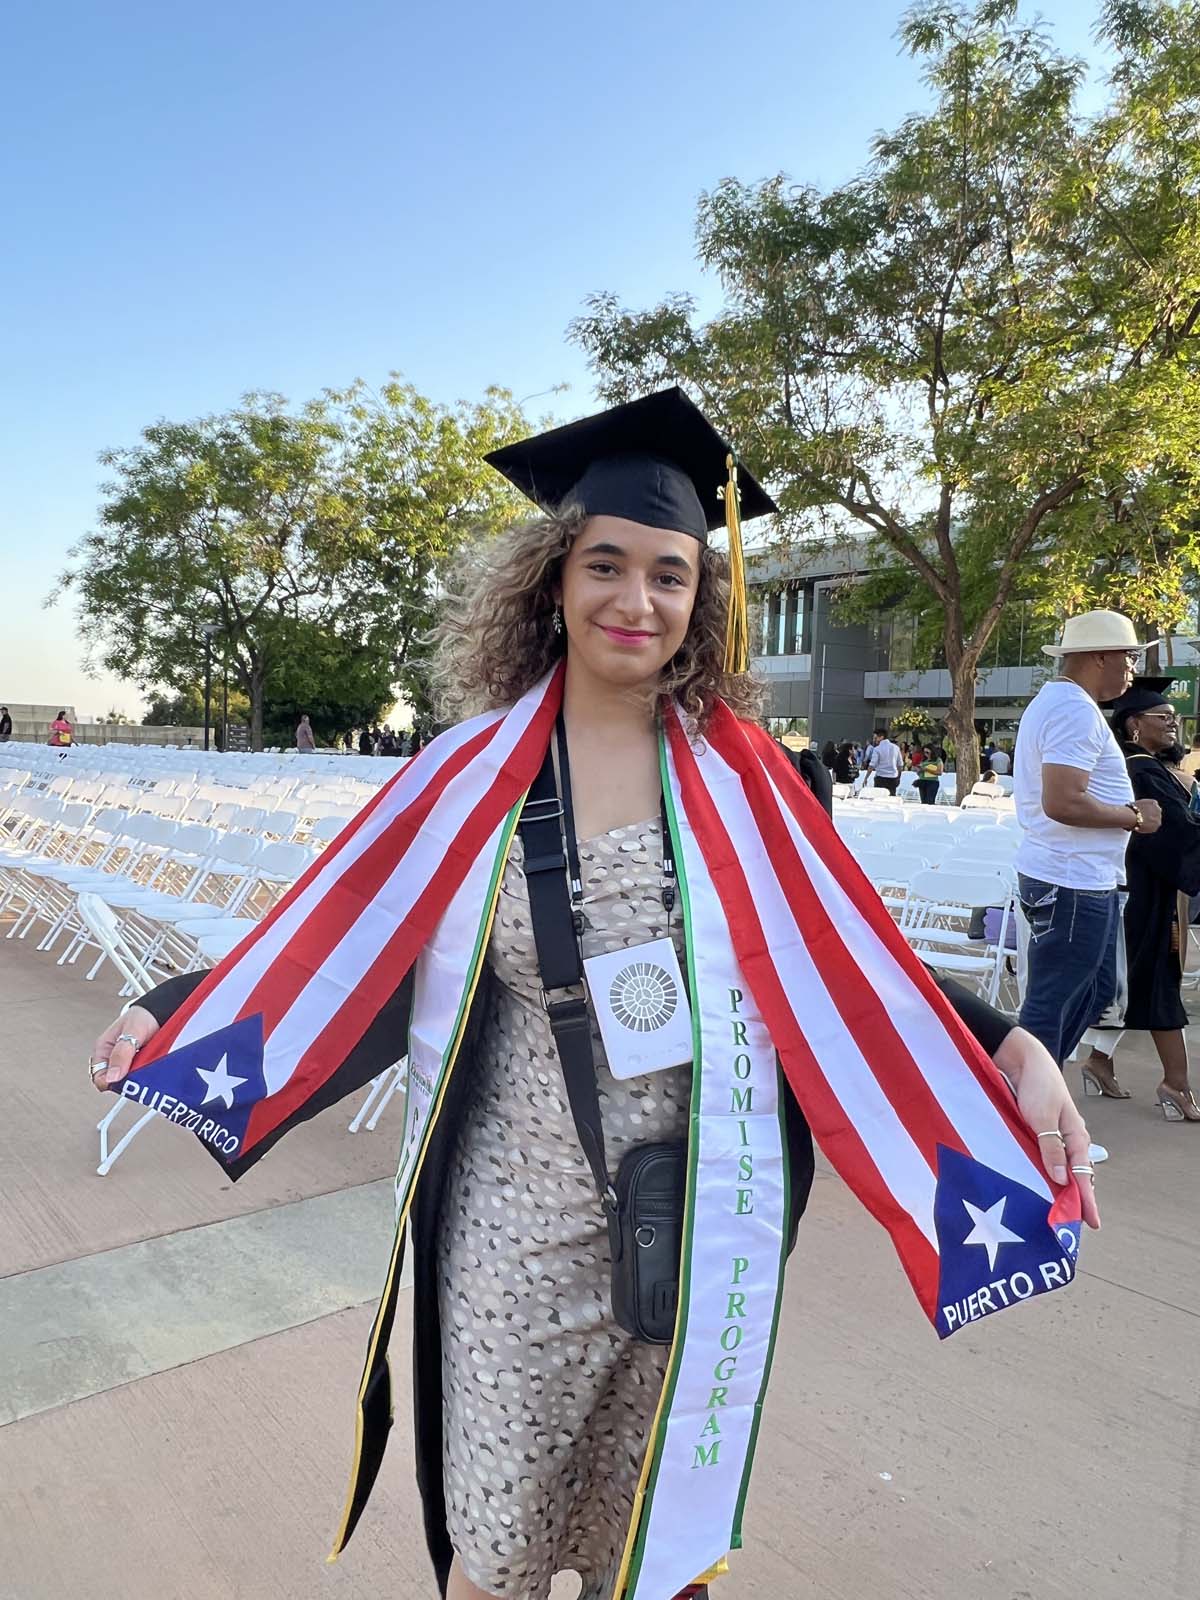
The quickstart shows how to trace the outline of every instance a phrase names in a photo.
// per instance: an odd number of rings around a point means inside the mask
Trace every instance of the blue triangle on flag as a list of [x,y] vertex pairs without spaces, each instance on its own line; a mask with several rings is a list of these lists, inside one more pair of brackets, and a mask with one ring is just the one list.
[[120,1086],[121,1095],[189,1129],[226,1156],[234,1156],[241,1148],[251,1110],[267,1093],[263,1061],[264,1053],[262,1017],[257,1013],[182,1046],[151,1065],[133,1070]]
[[943,1339],[969,1323],[1028,1298],[1065,1286],[1074,1276],[1080,1229],[1079,1223],[1049,1223],[1050,1201],[1014,1180],[957,1151],[939,1145],[934,1217],[940,1260],[936,1329]]

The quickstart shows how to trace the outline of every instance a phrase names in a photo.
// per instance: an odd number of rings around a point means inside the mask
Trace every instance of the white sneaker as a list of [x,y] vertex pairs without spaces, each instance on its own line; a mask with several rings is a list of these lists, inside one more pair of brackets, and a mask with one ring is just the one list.
[[1109,1153],[1107,1149],[1100,1144],[1090,1143],[1088,1151],[1088,1159],[1094,1165],[1104,1162],[1109,1158]]

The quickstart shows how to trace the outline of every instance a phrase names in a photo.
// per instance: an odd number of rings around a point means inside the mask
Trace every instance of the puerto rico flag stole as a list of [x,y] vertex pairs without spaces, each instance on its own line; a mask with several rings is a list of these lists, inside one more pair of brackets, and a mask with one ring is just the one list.
[[[793,1091],[825,1156],[888,1232],[922,1309],[940,1336],[1072,1281],[1080,1241],[1080,1201],[1074,1182],[1052,1187],[1008,1085],[929,979],[879,899],[772,738],[719,705],[700,739],[673,705],[663,708],[661,746],[663,784],[684,913],[694,1046],[685,1228],[676,1332],[641,1474],[613,1600],[667,1600],[741,1544],[741,1518],[778,1324],[789,1206],[783,1096]],[[359,1388],[354,1471],[334,1554],[350,1539],[378,1470],[392,1414],[386,1352],[396,1308],[406,1223],[482,971],[502,870],[526,793],[541,765],[562,699],[559,667],[508,710],[474,718],[438,738],[389,782],[243,943],[210,973],[149,1044],[121,1090],[192,1130],[235,1178],[292,1124],[359,1085],[346,1059],[408,972],[414,977],[395,1245]]]

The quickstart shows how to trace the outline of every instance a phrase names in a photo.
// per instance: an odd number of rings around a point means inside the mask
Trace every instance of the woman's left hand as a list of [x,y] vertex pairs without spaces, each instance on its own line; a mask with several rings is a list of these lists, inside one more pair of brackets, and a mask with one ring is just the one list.
[[[1063,1075],[1046,1048],[1030,1033],[1019,1027],[1012,1029],[992,1058],[1015,1087],[1020,1115],[1037,1138],[1046,1173],[1058,1185],[1066,1184],[1069,1168],[1089,1167],[1089,1131],[1072,1099]],[[1101,1227],[1092,1178],[1087,1172],[1076,1172],[1083,1220],[1093,1229]]]

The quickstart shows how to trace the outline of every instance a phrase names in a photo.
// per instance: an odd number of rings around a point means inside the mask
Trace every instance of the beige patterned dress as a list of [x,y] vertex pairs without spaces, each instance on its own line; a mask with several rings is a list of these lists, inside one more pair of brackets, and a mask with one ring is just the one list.
[[[606,1600],[622,1551],[638,1475],[665,1368],[667,1348],[636,1343],[611,1316],[608,1234],[587,1163],[579,1145],[541,995],[519,835],[508,854],[488,958],[496,980],[474,1067],[475,1078],[448,1179],[437,1266],[443,1353],[444,1481],[450,1539],[467,1576],[485,1592],[512,1600],[546,1600],[554,1573],[571,1569],[583,1575],[582,1600]],[[661,897],[661,827],[656,819],[579,842],[586,925],[582,943],[585,958],[662,937],[668,928]],[[630,1145],[686,1135],[691,1068],[676,1068],[627,1081],[611,1077],[593,1024],[599,1091],[610,1171]],[[670,930],[682,958],[682,920],[677,902]]]

